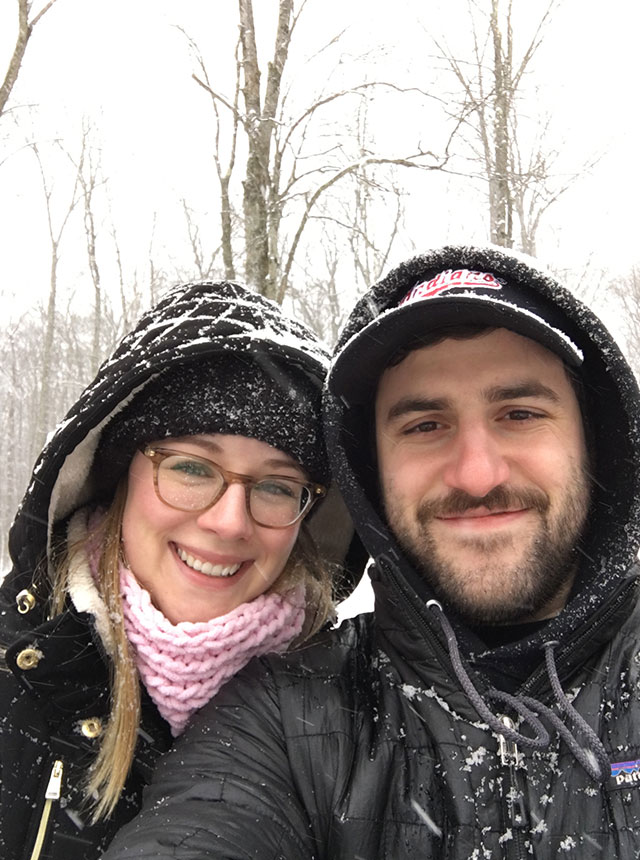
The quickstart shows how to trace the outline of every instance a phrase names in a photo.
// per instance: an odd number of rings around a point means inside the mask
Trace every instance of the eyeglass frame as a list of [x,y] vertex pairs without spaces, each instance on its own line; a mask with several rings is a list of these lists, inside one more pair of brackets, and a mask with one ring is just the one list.
[[[240,473],[236,473],[225,469],[211,459],[161,446],[147,445],[139,448],[140,452],[152,462],[154,487],[157,498],[168,507],[187,513],[201,514],[213,507],[223,496],[232,483],[239,483],[244,485],[246,511],[253,523],[263,528],[276,529],[288,528],[299,522],[308,515],[315,503],[325,496],[327,491],[323,485],[282,475],[266,475],[259,479]],[[204,462],[214,467],[221,475],[223,482],[220,491],[211,503],[202,508],[196,509],[186,509],[178,507],[165,500],[160,493],[158,475],[161,462],[171,456],[176,456],[189,458]],[[271,525],[258,522],[252,514],[250,506],[250,492],[252,487],[270,478],[286,480],[307,488],[310,494],[309,502],[293,521],[285,525]]]

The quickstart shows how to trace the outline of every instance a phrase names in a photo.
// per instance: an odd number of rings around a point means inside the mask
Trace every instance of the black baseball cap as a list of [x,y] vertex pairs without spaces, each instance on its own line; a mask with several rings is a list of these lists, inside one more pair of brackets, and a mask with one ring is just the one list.
[[491,273],[460,268],[441,271],[417,282],[391,307],[385,309],[348,341],[337,356],[328,377],[329,389],[349,404],[366,402],[395,352],[419,336],[446,327],[470,324],[505,328],[536,341],[554,353],[572,368],[579,368],[583,362],[583,353],[565,330],[567,322],[561,311],[537,292],[511,283],[503,277]]

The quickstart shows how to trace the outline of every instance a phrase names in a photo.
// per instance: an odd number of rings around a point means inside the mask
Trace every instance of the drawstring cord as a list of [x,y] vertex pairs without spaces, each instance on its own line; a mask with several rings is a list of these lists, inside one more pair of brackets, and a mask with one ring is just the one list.
[[430,599],[425,606],[436,613],[446,638],[450,657],[457,678],[479,715],[495,733],[520,746],[533,750],[547,749],[550,743],[550,736],[538,717],[542,716],[553,726],[567,745],[578,762],[594,780],[602,781],[608,772],[610,763],[603,745],[593,730],[571,704],[562,688],[555,664],[554,649],[559,643],[551,640],[544,645],[546,667],[556,701],[560,709],[586,739],[588,745],[586,749],[581,746],[569,729],[552,710],[537,700],[526,696],[517,697],[494,688],[487,691],[486,696],[490,700],[503,702],[511,707],[533,731],[535,736],[525,735],[506,725],[490,710],[469,677],[463,665],[455,633],[440,603]]
[[546,667],[557,704],[580,733],[587,739],[587,749],[581,747],[566,726],[555,713],[541,703],[523,696],[523,701],[543,713],[552,723],[570,748],[575,757],[583,767],[594,779],[602,781],[610,771],[610,760],[602,743],[592,728],[572,705],[562,688],[558,675],[554,655],[554,650],[559,644],[556,640],[544,643]]
[[487,697],[496,700],[502,701],[510,705],[534,731],[535,737],[524,735],[505,725],[487,706],[470,679],[462,663],[455,634],[439,603],[433,599],[426,603],[428,609],[437,609],[439,619],[447,640],[450,656],[456,675],[468,697],[481,717],[485,720],[492,730],[513,742],[534,749],[544,749],[548,747],[550,740],[549,734],[535,714],[529,709],[523,701],[505,692],[493,689],[487,692]]

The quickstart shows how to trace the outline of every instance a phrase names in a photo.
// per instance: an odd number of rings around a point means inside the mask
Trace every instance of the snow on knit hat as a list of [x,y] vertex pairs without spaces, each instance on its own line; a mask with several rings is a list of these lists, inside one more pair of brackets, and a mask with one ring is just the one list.
[[321,434],[320,392],[303,372],[275,358],[260,354],[219,353],[210,358],[170,368],[152,379],[109,423],[102,434],[94,463],[94,473],[99,492],[111,491],[127,469],[136,451],[147,443],[167,438],[209,433],[241,435],[263,441],[293,457],[314,481],[327,483],[328,467]]

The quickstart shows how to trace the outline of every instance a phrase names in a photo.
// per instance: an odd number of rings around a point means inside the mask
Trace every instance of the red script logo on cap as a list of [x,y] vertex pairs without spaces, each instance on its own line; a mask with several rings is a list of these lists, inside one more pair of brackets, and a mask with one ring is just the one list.
[[497,290],[502,289],[502,285],[493,274],[463,269],[458,270],[447,270],[440,273],[428,281],[423,282],[413,287],[399,303],[399,306],[408,303],[434,297],[445,291],[456,288],[462,288],[473,289],[477,288]]

